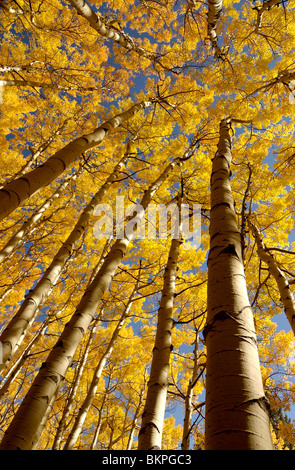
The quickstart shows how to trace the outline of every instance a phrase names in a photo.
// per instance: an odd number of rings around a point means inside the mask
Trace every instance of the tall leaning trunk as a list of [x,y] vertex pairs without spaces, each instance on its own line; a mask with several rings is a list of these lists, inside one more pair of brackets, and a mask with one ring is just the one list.
[[288,281],[279,266],[275,258],[265,245],[263,241],[262,236],[258,228],[249,219],[248,221],[249,227],[252,232],[256,242],[258,249],[258,254],[260,258],[268,267],[269,273],[272,275],[276,282],[278,287],[286,316],[292,330],[295,334],[295,300]]
[[216,56],[219,57],[221,56],[222,52],[221,48],[218,45],[218,41],[216,31],[216,27],[222,8],[223,4],[223,0],[208,0],[208,4],[207,25],[207,32],[208,36],[213,48],[214,48]]
[[0,364],[0,371],[4,369],[23,340],[29,327],[35,319],[38,309],[45,301],[58,280],[75,245],[85,232],[96,205],[100,202],[113,182],[118,176],[129,155],[130,147],[129,141],[127,151],[115,167],[113,171],[82,212],[77,222],[72,231],[60,248],[54,257],[51,263],[36,285],[27,296],[19,309],[0,336],[0,341],[2,344],[2,364]]
[[94,339],[94,335],[96,330],[96,326],[94,325],[89,335],[86,345],[81,354],[82,357],[79,358],[79,362],[78,366],[75,371],[75,375],[69,392],[67,398],[63,411],[54,439],[52,446],[52,450],[59,450],[66,430],[67,422],[69,416],[74,403],[74,400],[77,394],[85,367],[87,363],[88,355]]
[[154,450],[161,449],[163,428],[166,405],[167,394],[169,383],[170,357],[172,349],[172,345],[173,309],[175,293],[175,284],[177,272],[177,265],[181,241],[180,236],[178,232],[178,237],[172,239],[169,252],[168,259],[164,274],[164,282],[158,314],[158,319],[155,342],[153,352],[150,376],[148,384],[146,400],[142,418],[141,428],[138,437],[138,450]]
[[147,58],[154,61],[158,60],[155,55],[147,51],[142,47],[140,45],[136,44],[134,40],[124,33],[122,29],[116,28],[109,23],[105,18],[98,14],[83,0],[68,0],[71,5],[75,8],[78,14],[88,21],[90,25],[97,33],[103,37],[111,40],[118,44],[129,51],[134,51],[140,56]]
[[112,353],[115,344],[122,329],[131,307],[139,284],[137,282],[129,298],[126,306],[117,324],[109,342],[104,352],[100,358],[94,372],[91,383],[89,387],[85,398],[80,408],[76,417],[72,428],[63,450],[73,450],[82,431],[84,423],[96,394],[104,368]]
[[150,102],[143,101],[131,107],[126,111],[103,123],[91,133],[75,139],[58,151],[44,163],[35,169],[7,184],[0,191],[0,220],[7,216],[34,194],[57,178],[68,167],[79,158],[86,151],[100,144],[109,133],[131,117],[140,110],[150,106]]
[[208,259],[208,289],[207,322],[204,331],[207,350],[205,445],[207,450],[272,450],[269,414],[269,407],[263,388],[253,316],[248,297],[241,251],[241,239],[237,223],[230,183],[230,167],[232,158],[229,132],[230,120],[224,119],[220,124],[220,137],[216,154],[213,160],[211,183],[210,248]]
[[[35,441],[35,436],[51,401],[63,381],[78,346],[95,315],[100,301],[104,293],[109,286],[128,248],[130,242],[134,236],[134,231],[125,231],[125,235],[115,241],[102,266],[85,292],[78,306],[71,319],[66,325],[60,337],[42,366],[10,425],[6,431],[0,446],[0,450],[30,450]],[[153,196],[157,190],[171,172],[176,164],[180,164],[182,159],[178,158],[170,163],[156,181],[146,191],[141,201],[141,209],[133,220],[140,223]]]
[[70,182],[75,180],[77,176],[77,172],[76,174],[70,176],[62,183],[59,186],[50,197],[48,197],[44,203],[30,216],[14,234],[6,243],[4,247],[0,251],[0,262],[4,261],[5,259],[13,253],[18,246],[23,244],[26,240],[29,234],[31,234],[37,223],[41,218],[46,210],[48,209],[55,199],[59,198],[62,192]]
[[[36,148],[30,151],[33,153],[23,166],[17,172],[17,173],[7,179],[4,184],[0,184],[0,189],[7,185],[17,178],[22,176],[30,170],[31,166],[35,163],[37,159],[52,143],[57,136],[61,134],[61,133],[65,127],[65,125],[69,122],[70,118],[66,118],[63,122],[49,137]],[[0,66],[0,71],[6,71],[2,70]]]
[[193,403],[193,391],[196,384],[201,375],[199,371],[200,366],[198,357],[199,341],[199,332],[197,329],[196,334],[194,352],[194,364],[191,378],[188,384],[185,397],[185,408],[182,437],[181,450],[190,450],[190,438],[192,430],[192,417],[194,408]]

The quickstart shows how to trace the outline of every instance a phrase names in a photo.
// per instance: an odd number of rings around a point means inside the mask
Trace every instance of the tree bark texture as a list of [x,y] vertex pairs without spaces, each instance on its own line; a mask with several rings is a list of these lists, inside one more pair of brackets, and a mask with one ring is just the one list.
[[258,254],[260,258],[268,267],[269,273],[273,276],[276,281],[280,294],[282,302],[284,306],[284,310],[292,330],[295,334],[295,300],[288,281],[283,273],[280,268],[274,256],[267,249],[263,241],[262,236],[258,228],[250,221],[248,221],[249,226],[254,236],[258,249]]
[[117,324],[110,340],[103,354],[100,358],[93,375],[91,383],[88,389],[87,394],[83,402],[75,419],[74,423],[63,450],[73,450],[81,432],[89,410],[95,397],[105,365],[110,357],[112,353],[115,344],[122,329],[126,319],[127,318],[135,295],[138,287],[138,285],[136,285],[128,300],[127,304]]
[[122,167],[129,155],[128,150],[115,167],[114,170],[88,204],[83,211],[72,231],[55,256],[53,260],[37,284],[28,294],[25,300],[19,309],[0,336],[0,340],[2,344],[2,364],[0,364],[0,372],[5,367],[10,360],[23,339],[29,327],[33,322],[39,307],[44,303],[60,276],[65,266],[67,260],[71,254],[75,245],[85,232],[87,228],[90,218],[96,206],[102,199],[113,182],[118,176]]
[[269,415],[269,406],[263,389],[252,310],[249,303],[241,250],[241,241],[237,223],[230,183],[231,145],[229,133],[230,119],[224,119],[220,124],[220,137],[216,154],[213,162],[211,182],[210,247],[208,262],[208,291],[207,322],[204,331],[207,350],[205,445],[207,450],[272,450]]
[[172,347],[173,307],[174,303],[175,285],[177,270],[177,265],[181,241],[178,232],[178,238],[172,239],[165,271],[164,276],[164,282],[158,314],[158,318],[155,342],[153,350],[153,355],[145,405],[142,417],[141,427],[138,438],[138,450],[156,450],[161,449],[162,432],[163,428],[166,405],[167,392],[169,384],[170,358]]
[[[53,348],[46,360],[42,365],[33,383],[21,404],[14,418],[5,433],[0,446],[0,450],[30,450],[35,441],[35,435],[38,431],[41,422],[52,399],[63,380],[79,344],[95,315],[100,301],[105,291],[109,286],[128,248],[130,242],[134,236],[134,232],[128,231],[128,236],[116,240],[102,266],[84,294],[78,306],[71,319],[66,325],[59,339]],[[151,200],[156,191],[165,180],[176,165],[182,163],[179,158],[170,163],[163,172],[144,194],[141,201],[142,210],[133,218],[140,223]]]
[[143,101],[134,105],[126,111],[103,123],[91,133],[75,139],[59,150],[44,163],[35,169],[20,177],[6,185],[0,191],[0,221],[8,215],[34,194],[57,178],[67,168],[80,157],[82,153],[100,144],[109,133],[140,110],[150,106],[150,102]]
[[105,18],[95,13],[93,9],[83,0],[69,0],[69,3],[75,8],[79,15],[80,15],[87,20],[92,28],[100,35],[117,43],[121,46],[130,51],[131,50],[135,52],[141,56],[147,58],[151,60],[157,61],[157,57],[147,51],[142,47],[134,42],[128,35],[124,33],[122,29],[114,28],[111,24],[107,22]]
[[217,56],[220,56],[222,53],[222,51],[218,45],[217,41],[216,26],[218,20],[222,9],[223,4],[223,0],[208,0],[208,8],[207,21],[208,25],[207,28],[208,36],[212,45],[212,46],[215,50]]
[[76,174],[66,179],[54,192],[51,196],[47,198],[45,202],[37,209],[35,213],[30,216],[23,224],[17,232],[9,239],[5,245],[0,251],[0,262],[4,261],[16,248],[17,246],[25,241],[27,236],[31,233],[33,229],[44,213],[50,206],[55,199],[59,198],[62,191],[64,190],[71,180],[74,181],[78,175]]

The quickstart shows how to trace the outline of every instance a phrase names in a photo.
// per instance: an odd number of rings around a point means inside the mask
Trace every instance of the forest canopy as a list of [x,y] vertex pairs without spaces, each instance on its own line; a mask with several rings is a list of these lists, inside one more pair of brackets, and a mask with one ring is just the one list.
[[0,268],[0,379],[1,449],[48,450],[145,450],[263,449],[292,450],[295,444],[295,385],[294,216],[295,4],[293,0],[238,1],[224,0],[106,0],[0,0],[1,30],[0,79],[1,152],[0,209],[1,225]]

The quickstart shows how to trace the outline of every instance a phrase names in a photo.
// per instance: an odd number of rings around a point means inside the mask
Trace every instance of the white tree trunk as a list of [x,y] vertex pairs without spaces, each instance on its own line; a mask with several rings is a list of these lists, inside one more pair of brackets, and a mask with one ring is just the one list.
[[[53,348],[47,359],[42,365],[33,383],[5,434],[0,446],[4,450],[14,450],[18,449],[29,450],[35,441],[35,436],[48,406],[64,378],[72,359],[81,340],[94,317],[100,301],[105,291],[109,286],[117,269],[127,250],[129,244],[134,236],[134,232],[128,232],[123,239],[117,239],[105,260],[102,266],[83,296],[74,314],[65,327],[58,341]],[[178,158],[170,163],[159,177],[149,188],[145,193],[141,201],[142,208],[134,219],[140,223],[145,214],[145,210],[157,190],[176,165],[181,163],[182,159]]]
[[249,219],[248,222],[249,226],[254,236],[258,249],[258,254],[261,260],[262,261],[267,264],[270,273],[276,281],[280,294],[282,302],[284,306],[284,310],[292,330],[295,334],[295,300],[288,281],[283,273],[280,268],[274,256],[267,249],[263,241],[262,236],[260,232],[256,226]]
[[269,408],[263,389],[253,316],[249,302],[243,264],[240,235],[237,224],[233,198],[231,193],[230,178],[230,166],[232,158],[229,131],[230,120],[224,119],[220,125],[220,137],[217,152],[213,160],[211,183],[210,248],[208,260],[208,289],[207,322],[204,332],[207,349],[205,440],[207,450],[272,450],[272,444],[270,431]]
[[89,410],[95,397],[100,380],[102,374],[105,366],[111,355],[115,344],[122,328],[128,315],[133,302],[134,296],[138,288],[138,282],[129,298],[126,306],[120,318],[109,342],[103,354],[100,359],[94,372],[93,377],[86,396],[80,408],[71,431],[64,447],[64,450],[73,450],[81,432]]
[[85,18],[89,23],[92,28],[99,34],[104,37],[112,40],[117,43],[121,46],[130,51],[131,50],[142,56],[151,60],[157,61],[157,57],[147,51],[142,47],[134,42],[134,40],[124,33],[122,29],[116,28],[104,18],[93,11],[87,3],[83,0],[69,0],[69,3],[77,10],[78,14]]
[[78,138],[69,143],[63,148],[59,150],[44,163],[35,169],[6,185],[0,191],[0,221],[12,212],[30,197],[41,189],[56,179],[68,166],[81,157],[82,153],[100,144],[109,133],[140,110],[150,106],[150,102],[143,101],[134,105],[126,111],[103,123],[91,133]]
[[165,271],[164,276],[164,282],[158,314],[158,318],[155,342],[153,350],[153,355],[145,405],[142,417],[141,427],[138,438],[138,450],[156,450],[161,448],[162,435],[166,405],[167,392],[169,384],[170,358],[172,347],[172,342],[173,310],[178,257],[181,243],[180,239],[179,226],[178,227],[178,237],[172,239]]

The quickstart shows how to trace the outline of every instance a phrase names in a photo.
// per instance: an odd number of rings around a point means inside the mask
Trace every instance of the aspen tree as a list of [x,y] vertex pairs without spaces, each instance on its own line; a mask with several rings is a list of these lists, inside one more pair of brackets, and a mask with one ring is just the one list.
[[[77,393],[85,366],[88,358],[89,351],[94,340],[94,335],[96,331],[97,325],[103,313],[103,308],[101,312],[97,317],[92,327],[87,341],[86,346],[83,351],[83,355],[79,363],[78,369],[75,376],[74,381],[71,386],[71,390],[67,399],[56,433],[52,447],[52,450],[59,450],[65,433],[67,421]],[[108,238],[103,248],[99,259],[90,276],[87,286],[88,287],[91,283],[96,274],[102,265],[107,253],[110,243]],[[129,142],[128,147],[129,149]]]
[[256,6],[252,9],[255,9],[257,12],[257,18],[255,26],[255,32],[258,33],[259,33],[262,23],[263,16],[265,13],[265,12],[270,10],[275,6],[279,5],[281,2],[282,4],[281,0],[265,0],[260,7]]
[[[178,210],[178,217],[177,225],[174,229],[174,234],[170,233],[172,239],[168,256],[168,260],[164,274],[164,282],[159,309],[156,333],[150,376],[147,388],[146,402],[142,416],[141,428],[138,437],[138,450],[154,450],[161,449],[161,444],[167,394],[169,383],[170,358],[172,347],[173,307],[174,303],[177,266],[181,242],[181,229],[180,210]],[[180,209],[181,198],[179,195],[178,209]]]
[[29,171],[31,167],[36,161],[38,157],[42,155],[42,154],[51,144],[57,136],[61,134],[62,131],[65,127],[69,119],[65,119],[62,124],[58,126],[57,130],[54,132],[43,142],[35,149],[30,149],[32,154],[28,160],[21,168],[18,172],[6,180],[5,183],[0,185],[0,190],[6,185],[10,183],[17,177],[23,176],[27,172]]
[[96,394],[102,373],[107,362],[112,353],[114,346],[126,319],[128,316],[136,293],[138,289],[138,282],[137,282],[129,298],[122,314],[117,324],[109,342],[103,354],[100,359],[94,372],[93,377],[86,396],[75,419],[74,424],[64,447],[64,450],[72,450],[76,443],[83,428],[84,423],[93,400]]
[[100,88],[94,87],[82,87],[71,85],[73,86],[62,85],[43,82],[41,82],[30,80],[17,80],[7,79],[5,80],[1,80],[2,87],[3,86],[11,86],[26,87],[41,88],[65,91],[78,91],[82,92],[84,91],[86,92],[98,90]]
[[[55,321],[55,314],[51,313],[47,315],[40,328],[37,330],[32,339],[26,346],[17,360],[13,364],[6,373],[1,380],[1,383],[5,382],[3,386],[0,389],[0,397],[7,392],[8,388],[15,379],[19,373],[22,367],[25,363],[27,359],[31,354],[33,347],[38,343],[39,339],[43,336],[46,329],[50,324],[50,323]],[[59,309],[58,313],[62,314],[63,312],[69,305],[73,295],[73,292],[71,292],[68,297],[63,306]]]
[[23,351],[21,355],[9,370],[7,374],[3,378],[1,382],[3,381],[5,382],[0,389],[0,398],[7,392],[11,384],[17,377],[20,372],[21,368],[29,356],[32,348],[37,343],[39,339],[43,334],[47,326],[47,322],[44,322],[41,328],[39,328],[35,335]]
[[267,264],[269,272],[275,279],[279,290],[285,313],[290,325],[291,329],[295,334],[295,300],[288,281],[279,266],[275,258],[265,245],[263,241],[261,233],[257,227],[252,221],[248,219],[248,224],[250,229],[253,234],[258,248],[257,251],[260,258],[263,262]]
[[61,419],[60,418],[59,424],[57,429],[52,447],[52,450],[59,450],[65,433],[68,418],[76,396],[80,383],[82,376],[88,357],[89,351],[94,339],[94,335],[96,330],[96,323],[91,330],[86,344],[86,347],[82,349],[82,357],[80,358],[78,366],[75,375],[73,383],[72,382],[70,392],[68,395]]
[[[41,62],[39,61],[31,61],[31,62],[25,65],[1,65],[0,67],[0,71],[1,73],[8,72],[14,72],[29,71],[27,72],[36,71],[40,71],[40,68],[36,67],[34,67],[34,64],[37,64]],[[45,62],[41,64],[46,66]]]
[[129,119],[137,112],[150,106],[151,101],[143,101],[134,105],[127,110],[106,121],[89,134],[78,137],[59,150],[45,162],[35,169],[6,185],[0,191],[0,220],[7,216],[30,197],[41,189],[56,179],[65,169],[82,155],[86,151],[100,144],[107,135],[125,121]]
[[[169,164],[155,182],[151,184],[142,197],[139,210],[136,216],[127,223],[122,238],[118,238],[113,245],[102,266],[84,294],[76,310],[71,319],[66,325],[59,339],[40,369],[33,383],[21,404],[0,445],[0,449],[7,450],[20,449],[29,450],[35,441],[35,435],[51,400],[63,380],[77,348],[86,331],[94,317],[100,301],[105,291],[109,286],[121,261],[126,253],[129,245],[135,234],[134,228],[142,219],[150,201],[158,189],[172,171],[176,165],[181,165],[188,157],[187,152],[183,158],[178,157]],[[129,222],[133,222],[130,230]]]
[[217,151],[213,160],[211,182],[210,249],[208,259],[207,321],[204,333],[207,350],[206,395],[206,407],[205,430],[206,450],[272,450],[272,444],[270,431],[269,406],[263,389],[252,310],[249,303],[241,249],[241,239],[237,223],[230,181],[230,167],[232,159],[231,144],[229,133],[230,119],[223,119],[220,124],[220,135]]
[[94,450],[95,446],[96,446],[99,435],[101,430],[103,415],[103,411],[105,403],[106,403],[108,391],[110,385],[110,381],[108,381],[108,385],[105,390],[103,394],[103,397],[101,405],[99,410],[98,417],[95,430],[92,441],[90,446],[90,450]]
[[32,232],[33,227],[35,227],[37,223],[40,219],[44,213],[50,206],[54,200],[59,198],[63,190],[66,188],[70,181],[74,181],[77,177],[77,173],[72,175],[65,179],[54,192],[52,195],[47,198],[45,202],[41,205],[37,211],[30,216],[23,224],[17,232],[7,241],[5,245],[0,251],[0,262],[6,259],[16,248],[19,244],[25,241],[25,237]]
[[198,356],[199,342],[199,332],[200,331],[196,330],[196,336],[194,346],[194,364],[191,378],[188,385],[185,397],[185,408],[183,428],[181,447],[181,450],[190,450],[190,438],[192,427],[191,420],[192,422],[193,406],[193,390],[196,384],[200,377],[199,368],[200,370],[200,365]]
[[214,48],[216,57],[220,57],[222,53],[222,49],[218,46],[216,30],[217,21],[218,21],[222,8],[223,4],[223,0],[208,0],[208,8],[207,21],[208,25],[207,26],[207,33],[213,48]]
[[146,390],[146,386],[144,383],[144,387],[141,389],[137,406],[135,410],[131,425],[131,430],[129,434],[128,441],[126,448],[126,450],[131,450],[136,430],[137,424],[139,422],[140,418],[140,412],[142,408],[142,406],[144,402],[144,395]]
[[0,340],[2,344],[3,362],[0,366],[1,371],[10,360],[15,351],[19,346],[35,317],[37,310],[44,302],[59,278],[61,274],[66,262],[71,254],[76,243],[82,236],[86,229],[91,216],[96,206],[103,198],[113,182],[118,176],[129,155],[130,149],[130,143],[129,141],[127,151],[118,163],[111,174],[90,201],[81,214],[74,228],[53,259],[50,265],[36,285],[27,296],[20,308],[9,323],[1,335]]
[[48,405],[45,413],[43,417],[36,433],[34,439],[31,449],[31,450],[35,450],[37,447],[43,431],[45,428],[48,419],[51,413],[54,403],[57,398],[58,394],[60,390],[60,387],[58,387],[55,392],[55,393],[52,397]]
[[155,55],[150,53],[138,44],[126,34],[124,33],[122,29],[116,28],[102,16],[95,13],[85,1],[86,0],[68,0],[71,5],[75,8],[79,15],[83,17],[88,21],[90,25],[97,33],[106,38],[112,40],[129,51],[131,50],[144,57],[154,61],[158,61],[158,59]]

